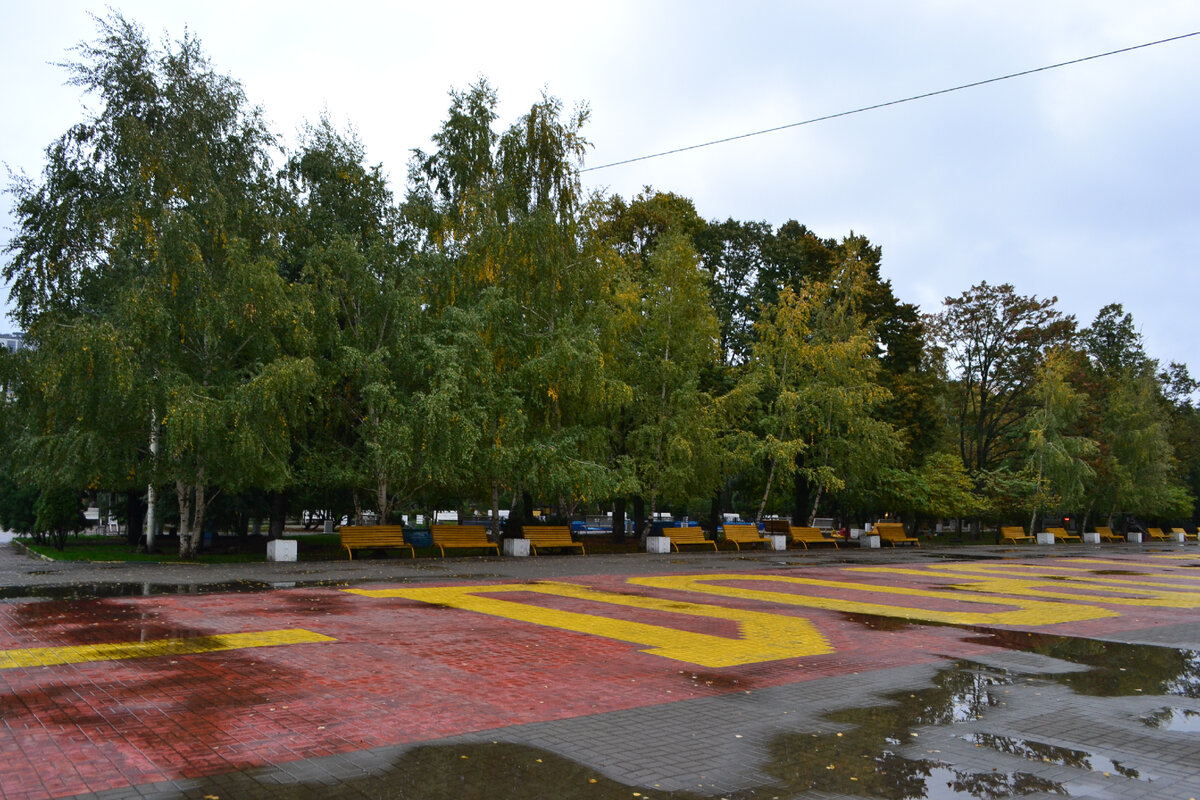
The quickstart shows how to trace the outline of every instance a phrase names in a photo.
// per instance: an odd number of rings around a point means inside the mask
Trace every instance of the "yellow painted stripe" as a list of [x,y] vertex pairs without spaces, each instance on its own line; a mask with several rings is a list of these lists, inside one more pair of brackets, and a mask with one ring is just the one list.
[[128,642],[5,650],[0,650],[0,669],[62,665],[66,664],[192,654],[259,647],[337,641],[334,638],[302,629],[279,630],[215,635],[196,637],[162,639],[139,642]]

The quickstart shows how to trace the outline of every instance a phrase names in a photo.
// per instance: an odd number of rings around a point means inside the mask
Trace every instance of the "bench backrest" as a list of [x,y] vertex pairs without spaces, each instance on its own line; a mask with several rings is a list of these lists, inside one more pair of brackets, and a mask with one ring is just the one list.
[[1045,531],[1051,533],[1057,537],[1062,537],[1069,536],[1065,528],[1059,527],[1047,527]]
[[902,523],[876,523],[872,529],[872,533],[878,534],[881,538],[888,539],[901,538],[899,539],[909,538],[906,533]]
[[1096,526],[1094,531],[1103,536],[1112,536],[1114,535],[1109,526]]
[[756,524],[734,524],[726,523],[724,526],[724,532],[726,540],[733,541],[758,541],[763,539]]
[[821,529],[814,527],[808,527],[790,526],[790,534],[793,541],[823,541],[827,540]]
[[793,528],[789,520],[778,519],[776,520],[765,520],[764,523],[765,530],[769,533],[788,535]]
[[1025,529],[1021,526],[1001,526],[1000,530],[1003,536],[1022,536],[1027,535]]
[[530,526],[522,526],[523,537],[539,545],[550,546],[557,542],[573,544],[569,526],[534,525]]
[[1156,536],[1161,536],[1165,535],[1161,529],[1156,527],[1148,527],[1146,530],[1149,535]]
[[459,544],[477,542],[484,546],[491,546],[492,542],[488,540],[486,527],[475,525],[447,525],[435,524],[430,527],[433,543],[442,545],[447,544]]
[[371,543],[383,541],[403,541],[403,526],[384,525],[376,526],[347,526],[340,526],[339,532],[341,541],[353,543],[360,542]]
[[669,528],[664,529],[663,534],[676,543],[698,543],[708,541],[705,536],[704,531],[701,527],[695,526],[687,526],[689,527]]

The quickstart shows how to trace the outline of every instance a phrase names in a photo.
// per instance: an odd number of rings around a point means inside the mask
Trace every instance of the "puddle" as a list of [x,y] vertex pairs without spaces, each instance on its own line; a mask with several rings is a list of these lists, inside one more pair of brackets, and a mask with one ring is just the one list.
[[[188,781],[177,796],[164,791],[161,797],[246,796],[269,796],[275,800],[326,800],[331,797],[373,797],[401,800],[466,800],[474,798],[550,798],[568,800],[712,800],[712,796],[685,792],[672,792],[620,783],[577,763],[538,748],[506,743],[420,746],[403,753],[390,764],[375,770],[365,766],[363,774],[339,779],[331,785],[329,775],[346,773],[344,766],[331,765],[329,774],[320,769],[305,770],[307,774],[318,774],[325,780],[277,782],[269,772],[261,784],[250,771]],[[280,767],[285,776],[289,773],[287,764]]]
[[899,617],[886,617],[882,616],[847,612],[842,612],[840,615],[843,620],[876,630],[887,631],[897,631],[911,628],[918,624],[910,620]]
[[282,589],[341,587],[352,585],[347,582],[334,580],[296,581],[261,581],[244,580],[216,583],[195,584],[136,582],[99,583],[87,583],[63,585],[0,587],[0,602],[59,601],[78,601],[111,598],[189,594],[194,595],[224,593],[251,593]]
[[1200,732],[1200,711],[1179,708],[1167,707],[1141,720],[1146,726],[1166,731],[1189,732],[1193,733]]
[[1117,774],[1127,778],[1150,781],[1154,780],[1135,769],[1101,755],[1039,742],[984,733],[975,733],[962,736],[963,739],[981,747],[987,747],[995,751],[1025,758],[1035,762],[1047,763],[1087,770],[1108,775]]
[[108,598],[184,594],[259,592],[271,589],[272,584],[255,581],[236,581],[227,583],[198,584],[136,583],[132,582],[116,583],[90,583],[63,585],[0,587],[0,602],[33,601],[70,601]]
[[1067,794],[1062,784],[1025,772],[973,771],[945,763],[932,753],[930,758],[910,758],[900,755],[901,748],[919,745],[917,728],[975,722],[988,710],[1005,704],[1004,688],[1014,682],[1008,673],[960,661],[935,675],[933,688],[888,694],[880,705],[836,711],[824,716],[839,729],[831,732],[795,732],[779,734],[770,741],[766,772],[780,782],[783,792],[821,792],[897,800],[971,798],[994,800],[1038,792]]
[[1149,645],[1130,644],[1016,631],[993,631],[984,631],[974,641],[985,644],[1042,655],[1092,667],[1087,671],[1042,676],[1047,679],[1067,686],[1077,694],[1108,697],[1143,695],[1171,695],[1200,699],[1200,655],[1197,651]]

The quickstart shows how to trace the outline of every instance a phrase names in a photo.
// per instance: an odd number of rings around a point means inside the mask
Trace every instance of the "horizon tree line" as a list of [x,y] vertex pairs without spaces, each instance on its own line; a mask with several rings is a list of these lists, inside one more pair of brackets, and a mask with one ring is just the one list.
[[498,530],[504,506],[517,524],[539,506],[565,518],[604,504],[621,536],[630,511],[639,532],[664,509],[718,522],[725,511],[809,520],[821,513],[859,521],[888,512],[909,519],[998,520],[1070,513],[1086,521],[1129,512],[1152,519],[1193,520],[1200,486],[1200,428],[1186,365],[1158,367],[1120,304],[1108,305],[1085,328],[1046,300],[980,282],[929,315],[898,299],[881,273],[882,249],[858,233],[824,239],[802,224],[705,220],[687,198],[649,188],[631,199],[582,191],[588,110],[545,95],[508,128],[497,127],[497,92],[484,80],[457,91],[428,151],[415,151],[399,198],[356,137],[321,118],[287,151],[235,80],[215,71],[193,34],[155,46],[136,24],[114,14],[98,20],[99,38],[76,48],[69,79],[97,101],[95,109],[48,146],[41,176],[12,179],[18,229],[5,250],[15,319],[33,347],[0,358],[6,391],[0,433],[7,445],[0,469],[0,524],[58,536],[78,523],[78,499],[84,491],[121,497],[134,542],[147,504],[157,512],[169,493],[183,557],[194,557],[206,527],[245,532],[251,519],[269,519],[269,535],[279,536],[288,510],[328,508],[384,522],[412,509],[485,508]]

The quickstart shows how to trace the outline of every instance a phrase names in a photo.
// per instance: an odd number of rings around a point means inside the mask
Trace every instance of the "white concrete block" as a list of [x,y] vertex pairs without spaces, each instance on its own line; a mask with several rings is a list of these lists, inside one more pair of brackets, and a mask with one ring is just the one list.
[[530,543],[528,539],[504,538],[502,547],[504,556],[524,557],[530,556]]
[[1040,532],[1036,534],[1035,533],[1037,544],[1042,545],[1055,545],[1055,538],[1053,533],[1044,532]]
[[771,542],[768,549],[779,551],[787,549],[787,543],[788,537],[784,535],[770,534],[765,537]]
[[666,536],[648,536],[646,539],[646,553],[667,554],[671,552],[671,547],[670,538]]
[[876,534],[872,534],[864,533],[858,537],[859,547],[880,549],[881,543],[880,536]]
[[267,560],[270,562],[283,562],[288,561],[293,562],[297,561],[297,544],[296,540],[277,539],[268,541],[267,546]]
[[1096,544],[1100,544],[1100,534],[1097,532],[1085,532],[1081,534],[1084,543]]
[[1139,532],[1128,532],[1126,536],[1127,541],[1131,543],[1142,543],[1142,534]]

